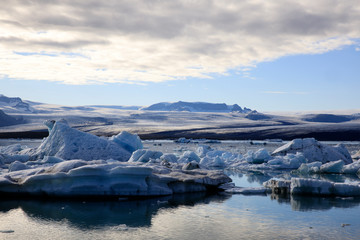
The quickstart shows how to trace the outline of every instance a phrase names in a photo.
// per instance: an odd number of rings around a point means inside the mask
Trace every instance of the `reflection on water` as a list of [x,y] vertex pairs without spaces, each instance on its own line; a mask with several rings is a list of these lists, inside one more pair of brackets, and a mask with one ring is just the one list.
[[274,195],[258,196],[229,195],[225,194],[209,196],[202,194],[180,195],[145,200],[127,201],[91,202],[61,201],[31,201],[6,200],[0,201],[0,239],[28,239],[29,234],[34,239],[240,239],[351,239],[357,239],[360,233],[360,225],[358,218],[360,211],[360,198],[330,198],[298,197],[282,198]]
[[[316,197],[267,195],[255,196],[233,195],[226,194],[208,195],[204,193],[182,194],[145,200],[93,201],[47,201],[25,200],[0,200],[0,239],[30,239],[57,239],[196,239],[340,239],[357,239],[360,234],[360,198],[326,198]],[[273,177],[290,178],[294,174],[290,172],[228,172],[232,177],[236,185],[245,187],[249,186],[256,187]],[[353,181],[348,176],[329,175],[325,177],[339,181]],[[321,178],[324,176],[313,176]]]
[[265,171],[261,170],[253,171],[226,170],[225,173],[231,177],[236,186],[245,187],[255,187],[262,186],[263,183],[273,178],[291,179],[293,177],[307,178],[311,178],[315,179],[342,183],[349,182],[360,181],[359,175],[353,174],[311,174],[303,175],[298,172],[294,171],[287,170],[279,171]]
[[230,197],[229,195],[207,195],[204,193],[196,193],[194,194],[180,194],[164,197],[141,200],[107,201],[102,202],[100,201],[85,202],[77,201],[49,201],[27,200],[14,200],[0,201],[0,211],[5,213],[13,209],[19,208],[29,217],[38,220],[60,222],[66,221],[70,226],[82,229],[97,228],[112,226],[123,225],[130,227],[146,227],[151,226],[151,220],[157,213],[159,209],[175,208],[181,206],[194,206],[198,204],[208,204],[212,202],[221,202]]
[[274,194],[270,195],[271,200],[276,200],[280,204],[286,204],[290,205],[293,211],[304,211],[302,212],[311,211],[324,211],[329,210],[333,208],[352,208],[360,206],[360,198],[346,197],[348,198],[334,197],[323,197],[301,196],[293,196],[288,195],[287,197],[281,196]]

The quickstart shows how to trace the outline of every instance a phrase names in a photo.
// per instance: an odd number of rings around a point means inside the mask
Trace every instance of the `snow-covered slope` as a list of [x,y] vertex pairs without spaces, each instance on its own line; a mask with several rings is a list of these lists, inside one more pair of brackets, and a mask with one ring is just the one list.
[[33,112],[34,110],[29,104],[23,101],[22,100],[21,98],[17,97],[8,97],[1,94],[0,95],[0,109],[1,109],[8,113],[28,112]]
[[240,107],[240,106],[236,104],[232,105],[228,105],[224,103],[218,103],[196,102],[189,102],[177,101],[179,102],[171,103],[167,102],[157,103],[147,107],[142,108],[142,110],[157,111],[177,111],[200,112],[234,112],[247,113],[251,111],[251,109],[245,108],[244,109]]

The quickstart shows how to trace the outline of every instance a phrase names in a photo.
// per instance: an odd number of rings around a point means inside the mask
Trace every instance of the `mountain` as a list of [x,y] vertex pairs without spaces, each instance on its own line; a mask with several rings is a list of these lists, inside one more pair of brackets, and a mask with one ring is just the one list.
[[187,102],[180,101],[173,103],[165,102],[157,103],[147,107],[141,108],[141,110],[154,111],[176,111],[199,112],[234,112],[247,113],[252,111],[251,109],[245,108],[244,109],[240,107],[240,106],[236,104],[232,105],[228,105],[224,103],[217,103],[195,102]]
[[0,107],[1,109],[6,111],[7,112],[33,112],[33,108],[27,103],[23,101],[22,100],[21,98],[17,97],[8,97],[4,95],[0,94]]

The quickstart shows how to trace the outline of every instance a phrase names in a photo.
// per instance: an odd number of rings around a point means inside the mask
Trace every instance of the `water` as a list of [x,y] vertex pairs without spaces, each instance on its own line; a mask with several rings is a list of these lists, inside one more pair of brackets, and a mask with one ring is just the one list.
[[194,194],[190,195],[182,195],[139,201],[83,202],[26,201],[6,200],[0,201],[0,239],[30,239],[61,239],[359,239],[360,233],[360,199],[348,198],[320,198],[302,197],[286,199],[277,199],[270,195],[256,196],[232,195],[221,195],[207,196],[203,194]]
[[[91,202],[87,201],[49,201],[0,199],[0,239],[133,239],[271,239],[359,239],[360,233],[360,198],[337,198],[299,197],[283,198],[273,195],[258,195],[254,196],[221,194],[215,195],[207,195],[203,193],[178,195],[145,200],[129,201],[122,200],[116,201]],[[290,175],[289,172],[275,172],[271,173],[251,172],[231,172],[227,172],[238,186],[246,186],[257,187],[273,176]],[[179,152],[195,148],[196,144],[178,144],[148,141],[144,144],[146,148],[156,148],[165,152],[172,152],[178,148]],[[214,144],[212,148],[231,149],[242,152],[254,146],[247,143],[229,142],[225,144]],[[338,181],[354,181],[353,177],[327,175],[318,177],[333,178]],[[267,144],[267,148],[277,147]]]

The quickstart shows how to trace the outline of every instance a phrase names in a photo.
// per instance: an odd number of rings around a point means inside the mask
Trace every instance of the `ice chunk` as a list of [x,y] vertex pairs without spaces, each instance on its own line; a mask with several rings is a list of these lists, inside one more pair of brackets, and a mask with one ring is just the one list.
[[208,189],[215,189],[220,185],[231,181],[232,180],[220,171],[213,171],[197,169],[189,171],[185,171],[164,167],[158,164],[144,164],[125,162],[121,162],[107,163],[107,161],[99,161],[69,160],[57,164],[52,167],[44,167],[36,169],[20,170],[0,177],[0,191],[3,194],[20,194],[38,196],[54,196],[61,197],[102,196],[106,197],[119,196],[157,196],[168,195],[174,193],[205,191]]
[[331,182],[320,180],[314,179],[296,178],[292,178],[291,181],[291,194],[313,195],[331,195],[333,192],[333,186]]
[[179,158],[178,162],[181,163],[186,163],[194,161],[198,163],[200,162],[200,158],[192,151],[185,151],[181,157]]
[[152,159],[153,160],[159,159],[160,161],[160,157],[164,154],[162,152],[149,150],[141,149],[134,151],[129,160],[129,162],[140,162],[144,163],[148,162]]
[[185,164],[182,168],[182,170],[186,171],[187,170],[199,169],[200,168],[199,164],[195,161],[191,161],[193,162],[189,162]]
[[360,160],[357,161],[352,163],[344,166],[342,170],[342,173],[349,174],[355,174],[359,171],[360,167]]
[[160,158],[160,160],[164,160],[168,162],[169,163],[175,163],[179,160],[178,159],[175,154],[170,153],[167,153],[163,154]]
[[268,161],[271,157],[267,150],[263,148],[261,148],[254,153],[251,151],[248,152],[246,158],[247,162],[255,164],[260,164]]
[[215,158],[211,158],[206,156],[207,157],[202,158],[200,162],[200,166],[201,165],[208,167],[225,167],[226,165],[224,161],[221,157],[217,156]]
[[46,156],[55,156],[66,160],[73,159],[93,160],[100,159],[113,159],[121,161],[126,161],[130,158],[131,153],[113,141],[98,137],[88,133],[82,132],[72,128],[63,121],[59,121],[54,123],[50,131],[49,135],[35,151],[31,155],[31,159],[42,159]]
[[360,196],[360,186],[359,182],[355,183],[334,183],[334,194],[340,196]]
[[332,196],[336,196],[353,197],[360,196],[360,182],[344,183],[336,183],[328,181],[322,180],[313,179],[305,178],[291,178],[291,180],[284,180],[272,179],[264,183],[264,187],[272,189],[274,193],[280,193],[275,191],[281,189],[285,191],[289,192],[294,195],[313,195]]
[[344,162],[341,160],[337,160],[339,161],[331,162],[324,164],[320,167],[320,172],[323,173],[341,173],[342,169],[344,165]]
[[23,163],[18,161],[14,161],[16,162],[11,163],[9,167],[9,172],[12,172],[26,169],[28,168],[27,165],[26,165]]
[[140,138],[136,135],[125,131],[123,131],[117,135],[110,138],[111,141],[113,141],[118,144],[125,149],[131,153],[135,151],[136,150],[144,148]]
[[352,162],[351,156],[345,147],[341,144],[334,147],[329,146],[321,143],[317,141],[313,138],[306,138],[304,139],[295,139],[288,143],[280,147],[273,152],[272,155],[285,155],[291,153],[302,152],[306,159],[310,162],[319,161],[325,163],[339,160],[343,160],[346,165]]
[[11,164],[11,163],[16,161],[21,162],[26,162],[30,159],[29,155],[20,155],[16,154],[12,155],[8,154],[0,154],[0,162],[2,162],[4,164]]
[[198,145],[200,146],[196,149],[196,153],[200,158],[201,156],[201,158],[206,156],[206,154],[210,151],[212,151],[211,147],[206,145]]
[[352,156],[353,159],[358,160],[360,159],[360,150],[353,155]]
[[280,169],[296,169],[300,167],[302,163],[306,163],[306,160],[302,153],[298,153],[294,154],[287,154],[286,156],[282,157],[277,157],[268,161],[268,165],[272,166],[273,168]]

